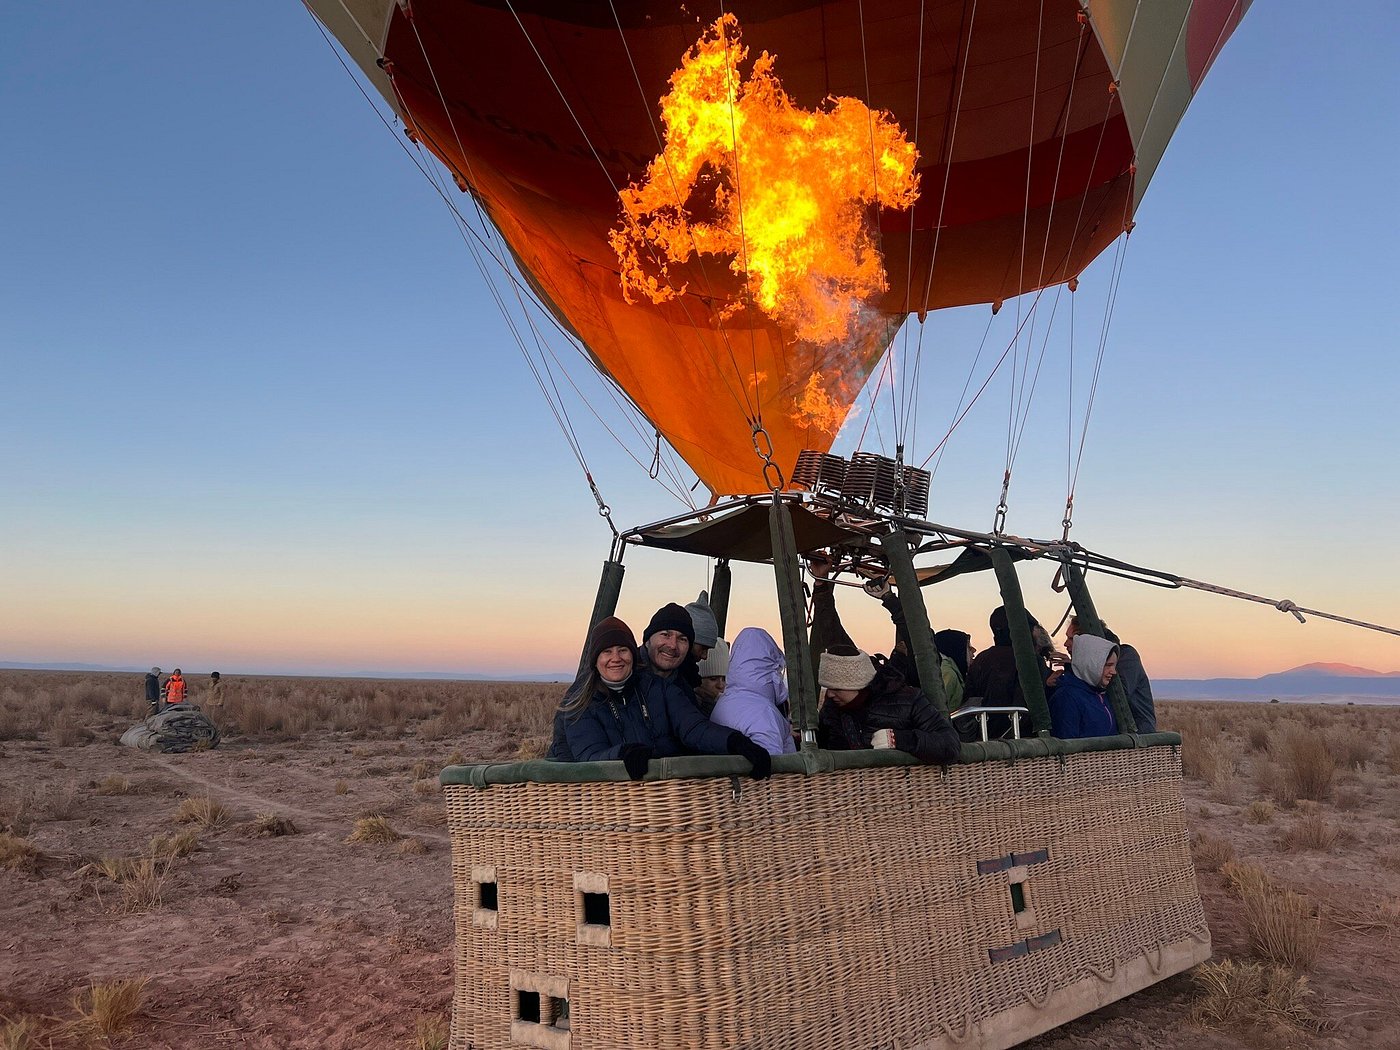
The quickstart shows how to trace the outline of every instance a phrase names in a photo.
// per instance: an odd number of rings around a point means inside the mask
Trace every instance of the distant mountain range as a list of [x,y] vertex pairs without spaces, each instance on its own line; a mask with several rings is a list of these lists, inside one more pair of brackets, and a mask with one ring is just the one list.
[[1252,678],[1177,679],[1153,679],[1153,692],[1158,699],[1236,699],[1323,697],[1379,697],[1400,699],[1400,672],[1383,672],[1337,663],[1311,663],[1283,671]]

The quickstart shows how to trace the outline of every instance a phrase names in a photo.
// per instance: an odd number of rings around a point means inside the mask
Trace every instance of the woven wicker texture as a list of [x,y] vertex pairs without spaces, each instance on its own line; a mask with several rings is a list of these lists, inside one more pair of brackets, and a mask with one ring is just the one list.
[[[1127,963],[1160,971],[1163,948],[1209,943],[1190,858],[1175,747],[1152,748],[939,767],[922,766],[777,776],[765,783],[717,778],[632,783],[452,785],[446,789],[453,854],[457,948],[452,1048],[482,1050],[528,1045],[594,1050],[697,1047],[842,1048],[954,1046],[992,1019],[1015,1009],[1043,1009],[1063,990],[1086,979],[1111,984]],[[607,887],[608,926],[584,930],[580,886]],[[545,1023],[560,1010],[568,998],[569,1027]],[[1013,1038],[972,1039],[975,1046],[1011,1045]],[[496,881],[484,894],[478,883],[492,874]]]

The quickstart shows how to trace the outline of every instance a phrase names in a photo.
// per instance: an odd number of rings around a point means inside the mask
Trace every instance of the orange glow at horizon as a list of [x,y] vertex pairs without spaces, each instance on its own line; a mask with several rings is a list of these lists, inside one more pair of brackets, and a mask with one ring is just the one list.
[[[702,254],[727,257],[730,270],[746,280],[748,300],[800,341],[828,345],[848,340],[863,304],[888,288],[882,256],[874,236],[877,207],[908,209],[918,197],[917,150],[891,116],[850,97],[830,98],[816,111],[795,107],[774,73],[775,57],[764,51],[754,62],[747,81],[738,71],[747,56],[736,17],[726,13],[687,51],[661,103],[666,145],[649,166],[644,180],[620,192],[625,223],[609,235],[622,266],[623,292],[628,301],[668,302],[686,291],[673,285],[669,268]],[[820,387],[809,383],[798,409],[830,431],[833,406]],[[731,301],[725,315],[737,313],[748,304]]]

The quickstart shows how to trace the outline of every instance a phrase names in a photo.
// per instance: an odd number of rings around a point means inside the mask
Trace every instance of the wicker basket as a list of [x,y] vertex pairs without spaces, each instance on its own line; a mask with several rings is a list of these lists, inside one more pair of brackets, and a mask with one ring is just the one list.
[[[585,767],[455,767],[444,772],[452,841],[457,941],[453,1050],[679,1048],[1003,1048],[1014,1044],[1207,959],[1211,950],[1184,827],[1178,749],[1161,734],[1100,750],[1030,740],[1005,749],[1014,759],[966,761],[949,768],[886,764],[874,752],[791,756],[777,767],[805,769],[760,783],[730,775],[678,775],[740,759],[692,759],[653,763],[659,779],[541,783],[529,776],[586,776]],[[620,763],[599,763],[591,773],[618,777]]]

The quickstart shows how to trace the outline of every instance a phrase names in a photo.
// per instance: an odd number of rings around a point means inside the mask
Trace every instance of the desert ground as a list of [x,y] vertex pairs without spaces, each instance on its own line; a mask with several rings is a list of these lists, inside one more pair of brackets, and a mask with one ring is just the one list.
[[[226,735],[216,750],[166,756],[120,747],[116,738],[143,714],[140,675],[3,671],[0,682],[0,1048],[440,1048],[446,1045],[452,978],[449,848],[436,774],[448,763],[533,757],[543,751],[557,685],[226,677],[226,705],[212,713]],[[1229,1050],[1259,1047],[1400,1049],[1400,707],[1160,703],[1162,726],[1182,731],[1188,822],[1216,954],[1212,962],[1030,1042],[1034,1050]]]

